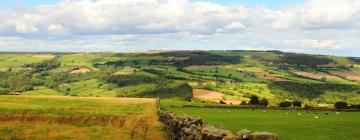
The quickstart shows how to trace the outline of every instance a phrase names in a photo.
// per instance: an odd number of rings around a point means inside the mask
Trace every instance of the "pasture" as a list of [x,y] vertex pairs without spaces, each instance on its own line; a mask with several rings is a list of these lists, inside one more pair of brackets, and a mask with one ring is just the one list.
[[43,62],[41,61],[49,60],[55,57],[55,55],[45,54],[1,54],[0,57],[0,71],[6,71],[8,68],[19,67],[25,64],[36,63]]
[[92,80],[87,80],[73,83],[69,84],[61,85],[59,89],[61,92],[72,96],[86,96],[84,97],[91,96],[98,96],[115,97],[117,93],[117,89],[116,85],[112,84],[105,84],[96,79],[90,79]]
[[[220,128],[224,128],[236,132],[242,129],[248,129],[254,131],[266,131],[275,133],[279,135],[282,140],[296,140],[300,139],[305,140],[323,140],[352,139],[358,139],[360,136],[360,128],[358,127],[360,124],[360,112],[342,112],[337,116],[335,112],[331,112],[327,115],[323,112],[317,112],[318,114],[311,112],[303,111],[267,110],[258,109],[254,110],[246,109],[208,108],[198,108],[180,107],[183,105],[189,103],[183,102],[184,103],[166,100],[162,100],[161,105],[168,111],[180,114],[185,114],[202,118],[205,123],[211,124]],[[195,105],[202,105],[199,103],[195,103]],[[315,116],[319,116],[316,120]]]
[[166,139],[166,135],[162,124],[158,120],[156,113],[155,99],[117,98],[93,98],[75,97],[53,96],[0,96],[0,139],[144,139],[159,140]]

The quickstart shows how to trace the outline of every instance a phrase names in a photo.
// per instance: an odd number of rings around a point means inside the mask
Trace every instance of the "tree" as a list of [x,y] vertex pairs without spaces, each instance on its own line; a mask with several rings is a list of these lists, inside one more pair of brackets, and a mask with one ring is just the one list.
[[291,104],[295,107],[302,107],[302,103],[299,101],[295,101]]
[[221,104],[225,104],[227,103],[221,100],[218,102]]
[[349,109],[349,107],[347,103],[345,102],[336,102],[334,105],[336,109]]
[[285,107],[283,108],[291,107],[292,103],[288,101],[284,101],[286,102],[281,102],[279,105],[279,107]]
[[249,104],[254,105],[258,105],[259,103],[259,97],[255,95],[251,95],[250,98]]
[[239,104],[242,105],[247,105],[246,101],[243,101]]
[[326,82],[327,78],[325,77],[321,77],[321,81],[324,82]]
[[269,101],[265,98],[261,99],[259,104],[265,106],[266,108],[269,104]]

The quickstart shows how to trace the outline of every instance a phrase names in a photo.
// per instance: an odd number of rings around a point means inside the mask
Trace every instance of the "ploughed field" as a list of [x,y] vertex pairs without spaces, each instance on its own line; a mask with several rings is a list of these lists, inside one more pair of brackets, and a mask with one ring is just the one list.
[[[217,127],[227,129],[232,131],[235,133],[242,129],[247,129],[253,131],[265,131],[278,134],[280,139],[287,140],[336,140],[340,139],[353,140],[360,138],[360,112],[340,112],[340,114],[333,112],[318,111],[314,112],[310,111],[274,110],[268,109],[257,109],[253,110],[249,109],[214,108],[196,107],[181,107],[184,103],[163,100],[161,104],[166,111],[173,112],[202,118],[205,123],[213,125]],[[202,104],[193,104],[191,105],[200,106]]]
[[49,96],[0,96],[0,139],[136,139],[154,139],[159,140],[166,139],[166,132],[163,125],[159,122],[156,112],[156,103],[154,99],[120,98],[90,97],[91,98],[79,97]]

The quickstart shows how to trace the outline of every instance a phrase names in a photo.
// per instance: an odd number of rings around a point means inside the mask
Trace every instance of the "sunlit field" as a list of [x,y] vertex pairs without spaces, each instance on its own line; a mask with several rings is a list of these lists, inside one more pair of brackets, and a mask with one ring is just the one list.
[[360,127],[359,129],[360,121],[360,112],[340,112],[340,114],[336,114],[336,112],[308,111],[272,110],[268,109],[257,109],[253,110],[249,109],[238,109],[216,108],[200,108],[181,107],[182,103],[168,100],[160,102],[167,111],[174,112],[178,114],[185,114],[202,118],[204,122],[222,128],[228,129],[236,133],[238,131],[242,129],[246,129],[254,131],[263,131],[272,132],[278,134],[280,139],[287,140],[330,140],[345,139],[354,140],[360,138]]
[[75,97],[45,96],[0,96],[0,139],[155,139],[157,140],[166,139],[166,135],[162,124],[158,120],[156,113],[155,99],[115,98],[89,98]]

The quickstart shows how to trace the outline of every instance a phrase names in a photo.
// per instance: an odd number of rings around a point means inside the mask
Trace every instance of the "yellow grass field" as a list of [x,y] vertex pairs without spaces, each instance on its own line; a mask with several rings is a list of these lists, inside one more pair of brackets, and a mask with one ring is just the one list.
[[338,72],[334,71],[330,73],[333,75],[334,75],[350,80],[356,81],[360,81],[360,73],[350,72]]
[[217,101],[219,101],[223,99],[224,94],[217,92],[208,90],[200,89],[194,89],[193,92],[193,96],[194,98],[203,99]]
[[81,97],[49,96],[0,96],[0,139],[95,139],[93,140],[102,139],[141,140],[145,139],[152,140],[162,140],[167,138],[163,124],[158,121],[156,110],[156,99],[120,98],[114,98],[92,97],[91,98]]
[[90,70],[86,68],[81,68],[74,70],[69,73],[87,73],[91,71],[92,70]]

